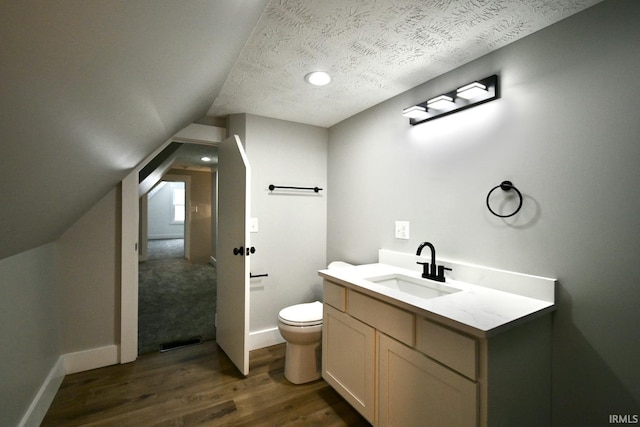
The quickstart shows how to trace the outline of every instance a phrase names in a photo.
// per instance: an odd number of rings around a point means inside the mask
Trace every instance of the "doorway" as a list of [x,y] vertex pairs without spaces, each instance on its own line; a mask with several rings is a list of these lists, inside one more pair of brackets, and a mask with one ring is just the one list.
[[202,156],[214,160],[215,147],[190,144],[183,144],[175,153],[168,168],[160,180],[140,200],[140,260],[138,268],[138,354],[167,350],[186,345],[215,339],[215,323],[217,272],[212,262],[213,256],[212,231],[215,227],[215,193],[213,189],[215,170],[212,166],[213,161],[202,161]]
[[[119,363],[128,363],[136,360],[138,355],[138,261],[140,249],[139,233],[140,197],[148,191],[161,177],[153,178],[157,174],[161,175],[169,168],[164,166],[173,151],[171,147],[185,143],[210,147],[216,147],[225,139],[226,129],[221,127],[196,124],[191,124],[179,132],[170,140],[164,144],[131,171],[122,181],[120,186],[121,196],[121,225],[120,236],[121,240],[120,273],[121,277],[120,296],[120,336]],[[215,263],[216,254],[217,209],[213,209],[212,216],[212,259]],[[217,192],[217,171],[212,171],[213,191]],[[217,204],[218,197],[214,195],[213,199]],[[149,186],[145,186],[148,180],[152,182]],[[217,156],[214,163],[217,164]]]

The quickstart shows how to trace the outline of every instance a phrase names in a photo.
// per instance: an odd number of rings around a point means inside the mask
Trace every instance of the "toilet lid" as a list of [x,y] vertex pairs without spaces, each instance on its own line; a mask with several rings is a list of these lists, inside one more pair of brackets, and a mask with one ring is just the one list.
[[297,326],[308,326],[321,324],[323,316],[323,304],[317,300],[316,302],[299,304],[287,307],[283,309],[279,312],[279,320],[286,324]]

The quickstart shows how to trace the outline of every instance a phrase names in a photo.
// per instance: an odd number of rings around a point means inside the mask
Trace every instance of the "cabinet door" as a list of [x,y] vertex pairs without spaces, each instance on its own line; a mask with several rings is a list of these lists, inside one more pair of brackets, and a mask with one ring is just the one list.
[[322,374],[324,379],[370,422],[374,424],[375,408],[374,404],[375,394],[375,329],[325,304],[324,309],[322,355]]
[[379,356],[379,402],[378,425],[402,427],[418,426],[422,427],[429,426],[466,427],[477,426],[478,404],[477,384],[446,368],[417,351],[398,342],[382,334],[378,334]]

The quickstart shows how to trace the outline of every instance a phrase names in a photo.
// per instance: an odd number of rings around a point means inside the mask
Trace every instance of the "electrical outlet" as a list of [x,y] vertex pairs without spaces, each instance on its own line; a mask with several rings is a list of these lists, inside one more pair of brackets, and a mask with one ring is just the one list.
[[395,221],[395,238],[400,239],[409,240],[410,236],[410,225],[408,221]]

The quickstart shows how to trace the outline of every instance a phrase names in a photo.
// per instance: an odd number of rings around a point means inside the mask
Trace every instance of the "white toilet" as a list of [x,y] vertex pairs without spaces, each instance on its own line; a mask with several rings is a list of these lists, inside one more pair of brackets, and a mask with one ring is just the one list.
[[286,341],[285,368],[284,375],[291,383],[300,384],[312,381],[320,378],[321,354],[321,338],[323,315],[323,304],[317,300],[316,302],[299,304],[287,307],[280,311],[278,317],[279,332]]
[[[321,377],[321,344],[323,316],[323,304],[318,301],[300,304],[287,307],[280,311],[278,317],[278,325],[280,333],[286,341],[285,366],[284,374],[286,379],[295,384],[300,384],[312,381]],[[332,262],[328,267],[329,269],[351,267],[352,265],[342,262]]]

